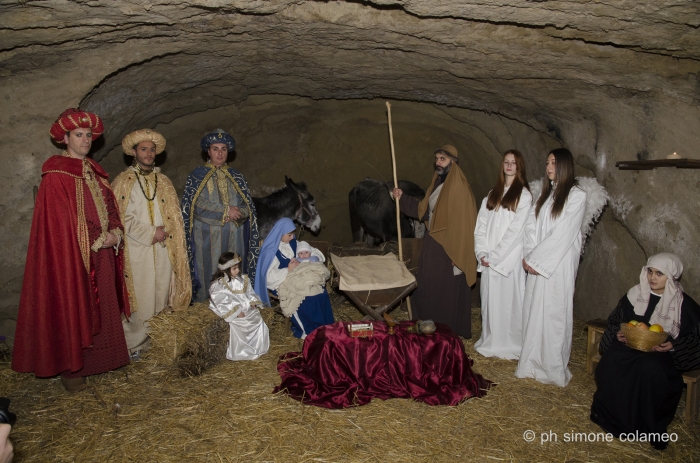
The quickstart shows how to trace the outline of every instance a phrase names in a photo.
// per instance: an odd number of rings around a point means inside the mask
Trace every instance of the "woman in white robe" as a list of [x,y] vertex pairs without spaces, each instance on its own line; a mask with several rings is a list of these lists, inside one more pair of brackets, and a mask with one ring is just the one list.
[[586,192],[576,185],[573,157],[568,149],[560,148],[553,151],[548,155],[546,169],[547,177],[536,205],[531,211],[526,224],[524,239],[524,253],[523,266],[528,273],[523,308],[524,329],[522,350],[515,376],[521,378],[533,378],[543,383],[566,386],[572,377],[568,365],[571,349],[573,322],[573,301],[575,281],[583,242],[581,230],[586,204]]
[[478,270],[481,274],[481,300],[482,330],[481,337],[475,344],[475,350],[485,356],[515,360],[519,358],[522,346],[522,332],[523,328],[522,307],[525,288],[525,271],[521,264],[523,256],[523,232],[532,204],[532,196],[529,191],[523,154],[516,150],[508,150],[503,157],[503,165],[496,185],[482,201],[474,234],[475,252],[478,263]]
[[230,252],[225,252],[219,260],[218,267],[219,271],[215,274],[210,287],[210,309],[230,324],[230,335],[226,358],[230,360],[255,360],[269,351],[269,331],[257,307],[261,304],[247,275],[240,275],[240,258],[237,254]]

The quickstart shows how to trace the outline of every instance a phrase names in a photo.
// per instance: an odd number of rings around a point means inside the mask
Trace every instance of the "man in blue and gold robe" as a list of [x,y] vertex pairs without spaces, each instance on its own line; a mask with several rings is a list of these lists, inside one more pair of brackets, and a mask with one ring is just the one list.
[[188,177],[185,187],[182,202],[182,213],[184,221],[193,287],[193,301],[198,302],[207,300],[210,281],[217,268],[217,262],[222,253],[229,251],[238,253],[244,261],[242,268],[254,282],[260,243],[255,208],[245,179],[240,172],[228,166],[226,162],[228,155],[235,147],[235,140],[220,128],[203,138],[199,146],[208,153],[209,159],[205,165],[196,168]]

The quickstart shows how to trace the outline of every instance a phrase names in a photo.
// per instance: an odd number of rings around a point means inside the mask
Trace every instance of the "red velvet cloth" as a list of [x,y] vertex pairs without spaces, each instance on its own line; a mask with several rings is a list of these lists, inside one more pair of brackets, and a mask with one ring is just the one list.
[[349,336],[346,321],[319,327],[306,338],[302,352],[290,352],[281,357],[277,367],[283,382],[273,392],[285,392],[294,398],[308,404],[330,408],[342,408],[367,404],[374,398],[410,398],[432,405],[456,405],[467,398],[484,396],[492,383],[470,369],[473,362],[466,354],[462,342],[446,325],[437,324],[437,331],[431,335],[419,335],[406,332],[409,322],[403,322],[395,328],[395,335],[388,335],[386,323],[373,321],[374,335],[370,338],[353,338]]
[[[83,164],[81,160],[60,156],[52,156],[42,167],[43,177],[36,200],[25,268],[13,353],[12,368],[19,372],[34,372],[36,376],[45,377],[84,370],[85,356],[96,355],[101,358],[91,359],[88,374],[100,373],[128,363],[129,359],[120,318],[120,311],[129,316],[128,297],[123,275],[123,254],[115,255],[114,249],[100,249],[97,253],[90,251],[90,271],[86,270],[78,241],[78,222],[76,181],[82,184],[85,219],[91,246],[101,233],[100,221],[95,204],[83,177]],[[109,177],[98,164],[87,159],[97,179],[108,210],[109,230],[122,228],[113,192],[100,179]],[[94,350],[95,338],[103,331],[103,325],[109,322],[113,334],[115,319],[122,336],[110,335],[109,347],[102,346]],[[96,275],[96,267],[110,266],[109,275]]]

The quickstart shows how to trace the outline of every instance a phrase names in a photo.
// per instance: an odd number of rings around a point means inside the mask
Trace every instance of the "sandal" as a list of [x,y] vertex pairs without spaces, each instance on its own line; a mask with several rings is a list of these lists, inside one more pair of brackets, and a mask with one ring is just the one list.
[[81,391],[87,388],[85,377],[67,378],[61,375],[61,381],[66,391],[73,393]]

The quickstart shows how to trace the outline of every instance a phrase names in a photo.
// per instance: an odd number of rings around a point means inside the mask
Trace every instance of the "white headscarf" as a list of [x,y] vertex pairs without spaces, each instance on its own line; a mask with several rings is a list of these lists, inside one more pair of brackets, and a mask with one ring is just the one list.
[[683,299],[683,289],[678,280],[683,271],[683,264],[677,255],[670,253],[660,253],[649,258],[646,265],[642,269],[640,276],[640,283],[629,290],[627,294],[628,300],[633,304],[635,314],[644,316],[649,304],[651,290],[647,275],[648,267],[657,269],[667,276],[667,280],[664,292],[651,317],[649,323],[661,325],[675,340],[680,331],[681,313],[681,307]]

